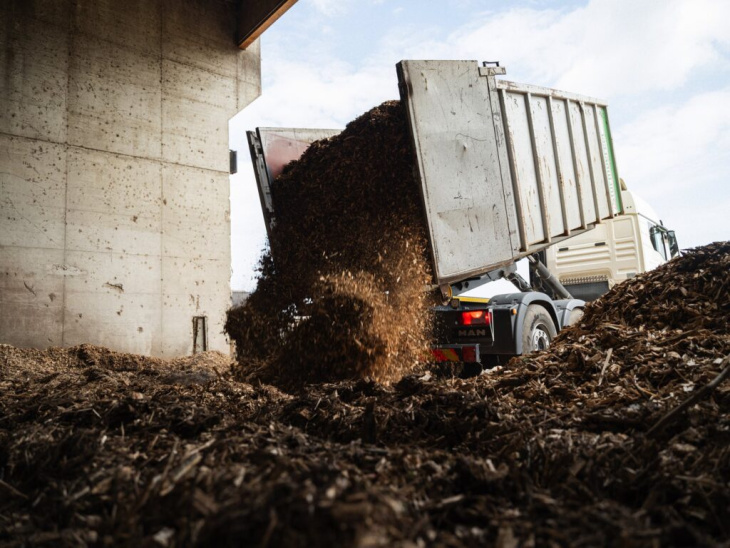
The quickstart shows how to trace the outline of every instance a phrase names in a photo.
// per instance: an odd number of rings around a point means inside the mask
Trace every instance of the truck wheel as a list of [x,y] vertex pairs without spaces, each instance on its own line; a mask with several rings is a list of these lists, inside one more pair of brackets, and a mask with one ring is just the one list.
[[554,323],[550,315],[542,306],[533,304],[528,306],[524,319],[522,337],[522,349],[524,354],[547,349],[557,333]]

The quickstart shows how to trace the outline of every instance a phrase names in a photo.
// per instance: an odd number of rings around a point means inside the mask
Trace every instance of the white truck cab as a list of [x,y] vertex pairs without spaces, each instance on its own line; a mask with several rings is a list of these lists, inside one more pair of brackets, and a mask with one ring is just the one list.
[[569,239],[549,248],[545,251],[547,267],[575,298],[587,301],[593,300],[609,290],[617,283],[657,267],[679,253],[675,232],[665,228],[656,213],[647,203],[627,189],[625,183],[621,179],[621,196],[624,207],[624,215],[599,223],[594,229]]

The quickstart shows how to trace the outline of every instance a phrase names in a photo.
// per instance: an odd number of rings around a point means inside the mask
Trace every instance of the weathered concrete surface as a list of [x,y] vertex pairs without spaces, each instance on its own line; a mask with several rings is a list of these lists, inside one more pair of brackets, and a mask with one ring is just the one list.
[[161,111],[161,62],[159,56],[146,55],[134,50],[123,48],[92,36],[77,34],[72,37],[69,73],[68,110],[68,144],[88,148],[147,158],[160,158],[162,122]]
[[228,150],[228,120],[237,110],[237,80],[188,65],[164,59],[162,63],[162,117],[165,123],[162,138],[162,155],[164,160],[174,163],[190,165],[220,171],[228,171],[228,156],[219,154],[220,150]]
[[2,264],[2,276],[0,280],[0,323],[1,342],[21,346],[42,347],[63,345],[63,326],[64,274],[62,267],[64,260],[64,251],[56,249],[3,246],[0,249]]
[[69,0],[24,2],[20,0],[3,0],[0,4],[0,68],[0,96],[2,100],[0,111],[0,133],[35,138],[57,142],[66,142],[67,112],[66,106],[68,81],[69,47],[69,28],[71,21],[71,4]]
[[66,176],[67,154],[66,146],[0,134],[0,175],[2,216],[0,227],[0,246],[6,247],[64,249]]
[[260,51],[257,43],[244,52],[237,49],[235,3],[221,0],[5,0],[0,3],[0,321],[0,343],[40,347],[88,342],[126,351],[163,356],[187,354],[193,349],[192,328],[194,315],[207,317],[209,349],[229,350],[223,331],[224,312],[230,303],[230,241],[228,155],[228,120],[260,94]]
[[238,55],[238,105],[248,105],[261,94],[261,84],[260,77],[254,76],[261,73],[260,43],[257,41],[246,49],[245,55]]

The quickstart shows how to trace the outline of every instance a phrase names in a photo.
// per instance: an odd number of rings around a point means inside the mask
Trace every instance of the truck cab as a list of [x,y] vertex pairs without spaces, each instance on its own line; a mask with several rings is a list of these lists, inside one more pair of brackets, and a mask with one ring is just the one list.
[[621,195],[624,206],[624,215],[600,223],[592,230],[566,240],[545,250],[545,262],[548,268],[575,298],[590,301],[599,297],[618,283],[659,266],[677,255],[679,251],[674,231],[665,228],[655,211],[643,200],[628,190],[622,179],[621,184]]

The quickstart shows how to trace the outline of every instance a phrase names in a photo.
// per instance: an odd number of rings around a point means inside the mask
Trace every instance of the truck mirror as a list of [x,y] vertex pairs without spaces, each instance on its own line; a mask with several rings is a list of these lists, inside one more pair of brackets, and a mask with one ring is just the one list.
[[670,255],[673,259],[679,252],[679,248],[678,243],[676,237],[675,231],[671,230],[667,232],[667,234],[669,241],[670,251]]

